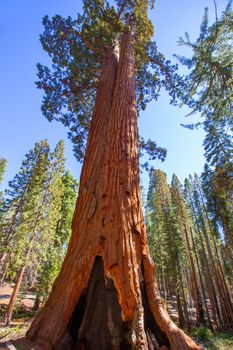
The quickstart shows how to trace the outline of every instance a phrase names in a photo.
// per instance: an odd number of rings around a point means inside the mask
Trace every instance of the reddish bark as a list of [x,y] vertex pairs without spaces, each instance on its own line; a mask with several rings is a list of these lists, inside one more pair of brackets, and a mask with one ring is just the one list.
[[24,267],[21,267],[17,275],[16,283],[9,303],[7,307],[6,313],[4,316],[4,323],[8,324],[6,325],[10,324],[12,317],[13,310],[15,305],[19,290],[22,280],[25,269],[26,266],[22,266]]
[[197,276],[194,262],[193,258],[190,244],[189,240],[188,231],[186,225],[184,227],[185,238],[187,249],[191,270],[191,280],[193,285],[193,289],[194,299],[197,317],[197,321],[200,323],[205,323],[204,315],[204,311],[202,305],[202,301],[200,291],[199,292],[198,280]]
[[192,250],[193,248],[195,258],[198,271],[198,275],[200,280],[201,288],[203,296],[204,303],[207,317],[209,327],[213,330],[213,329],[210,317],[209,312],[207,301],[206,294],[204,286],[203,279],[201,272],[200,263],[196,248],[193,235],[192,229],[190,226],[190,232],[192,244]]
[[[174,350],[201,349],[176,326],[170,319],[158,292],[153,262],[150,257],[141,205],[138,153],[138,133],[135,88],[135,66],[133,50],[133,39],[131,31],[127,30],[122,39],[120,61],[117,65],[116,48],[108,51],[106,57],[98,90],[93,118],[80,184],[79,194],[73,221],[73,231],[64,263],[46,305],[34,321],[26,337],[44,349],[151,349],[151,338],[148,342],[149,330],[154,334],[160,347],[165,346]],[[95,327],[101,331],[95,338]],[[103,328],[106,320],[106,329]]]

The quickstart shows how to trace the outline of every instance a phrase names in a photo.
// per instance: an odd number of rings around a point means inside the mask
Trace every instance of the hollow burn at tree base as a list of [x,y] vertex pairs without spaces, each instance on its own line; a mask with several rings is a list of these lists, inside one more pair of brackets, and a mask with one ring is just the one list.
[[[94,263],[87,287],[83,292],[74,310],[70,321],[66,331],[63,335],[58,343],[53,349],[58,350],[125,350],[136,349],[132,343],[132,328],[130,322],[124,322],[121,317],[121,310],[116,289],[113,281],[105,276],[104,271],[103,257],[97,256]],[[169,341],[165,334],[159,329],[149,308],[146,293],[145,281],[141,282],[141,291],[143,302],[145,331],[148,345],[145,350],[157,349],[164,345],[170,350]]]

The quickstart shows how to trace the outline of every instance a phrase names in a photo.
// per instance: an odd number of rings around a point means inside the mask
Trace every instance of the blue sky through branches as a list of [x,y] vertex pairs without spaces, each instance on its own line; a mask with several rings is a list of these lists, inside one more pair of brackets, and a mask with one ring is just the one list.
[[[34,143],[46,138],[52,148],[61,139],[65,139],[66,151],[66,165],[75,177],[79,178],[81,166],[75,159],[72,152],[72,146],[66,135],[66,129],[56,122],[50,123],[44,118],[40,110],[42,92],[37,89],[34,83],[37,79],[36,74],[36,63],[50,64],[50,59],[42,49],[39,40],[39,34],[43,32],[42,17],[46,15],[52,16],[56,14],[74,17],[81,9],[81,0],[21,0],[9,0],[2,2],[0,17],[0,35],[1,49],[0,62],[1,72],[0,95],[1,103],[0,120],[0,155],[8,160],[7,170],[3,187],[7,187],[7,183],[18,171],[25,153],[34,146]],[[179,124],[191,121],[183,117],[189,112],[187,108],[176,108],[169,105],[169,97],[163,91],[159,100],[150,104],[146,112],[142,113],[139,122],[141,135],[145,138],[156,140],[159,146],[167,148],[168,154],[165,163],[158,161],[153,162],[154,167],[160,168],[166,172],[170,181],[173,171],[177,174],[181,181],[190,173],[196,172],[201,173],[204,163],[202,145],[203,131],[192,131],[182,128]],[[189,55],[190,51],[186,48],[177,46],[177,40],[186,30],[194,41],[198,33],[205,5],[209,7],[212,21],[214,17],[214,4],[212,0],[157,0],[155,9],[149,13],[155,28],[155,36],[159,49],[168,58],[175,62],[172,56],[174,54]],[[226,0],[218,0],[218,7],[219,14],[226,5]],[[148,182],[147,175],[142,174],[142,184],[146,187]]]

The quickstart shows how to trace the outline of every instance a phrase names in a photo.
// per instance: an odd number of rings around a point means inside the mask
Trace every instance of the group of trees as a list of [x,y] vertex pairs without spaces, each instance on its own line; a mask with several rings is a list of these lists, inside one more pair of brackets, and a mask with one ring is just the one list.
[[[151,170],[147,207],[147,221],[149,238],[152,252],[157,268],[159,285],[165,300],[175,296],[180,325],[190,328],[194,320],[198,323],[205,323],[213,329],[232,329],[233,323],[232,289],[233,285],[232,275],[233,261],[233,154],[232,131],[233,124],[232,101],[233,75],[232,67],[233,57],[232,43],[233,37],[232,23],[233,17],[231,0],[219,19],[216,12],[216,21],[209,27],[208,20],[208,9],[206,9],[201,26],[200,34],[196,42],[192,43],[187,32],[184,39],[180,38],[178,42],[191,48],[193,54],[191,58],[177,57],[188,69],[188,74],[182,78],[179,84],[180,89],[178,95],[180,100],[191,108],[191,115],[199,111],[201,119],[197,124],[182,125],[190,129],[202,126],[205,132],[205,136],[203,144],[206,162],[200,179],[196,174],[186,179],[183,187],[175,174],[172,178],[171,187],[167,183],[166,174],[159,170]],[[193,315],[192,305],[196,309]]]
[[192,58],[177,57],[189,70],[189,74],[182,81],[182,88],[179,93],[181,100],[191,108],[191,114],[199,111],[202,120],[196,124],[190,124],[185,126],[191,129],[202,126],[205,132],[205,136],[203,144],[205,154],[206,162],[202,176],[204,191],[208,200],[207,206],[211,217],[217,226],[222,226],[224,233],[224,237],[229,249],[233,253],[232,247],[233,218],[232,214],[233,206],[233,145],[232,141],[233,121],[232,95],[233,83],[233,70],[232,66],[233,58],[233,52],[232,48],[233,36],[232,24],[233,18],[232,1],[229,1],[227,7],[219,19],[216,12],[216,21],[210,27],[208,24],[208,9],[205,10],[205,14],[202,23],[199,37],[194,43],[190,42],[189,36],[186,33],[186,39],[180,39],[180,43],[191,48],[193,54]]
[[152,170],[150,174],[150,183],[147,201],[147,226],[152,255],[156,264],[159,287],[165,300],[169,302],[175,297],[176,301],[176,309],[179,316],[180,325],[189,329],[195,324],[206,324],[212,329],[232,329],[233,325],[232,282],[232,267],[228,244],[215,224],[207,208],[208,199],[205,197],[201,180],[196,174],[185,180],[183,187],[175,174],[173,175],[171,185],[167,183],[166,174],[159,170]]
[[[37,298],[35,307],[39,307],[40,302],[44,302],[49,294],[53,282],[59,271],[66,249],[67,244],[71,231],[71,223],[77,191],[77,182],[68,171],[65,171],[64,142],[60,141],[52,152],[46,140],[38,143],[26,155],[22,163],[20,170],[9,184],[8,188],[2,198],[0,225],[0,284],[6,280],[15,282],[14,290],[6,312],[5,320],[8,324],[11,320],[12,313],[20,287],[23,285],[25,289],[32,287],[36,289]],[[3,165],[7,162],[3,160]]]

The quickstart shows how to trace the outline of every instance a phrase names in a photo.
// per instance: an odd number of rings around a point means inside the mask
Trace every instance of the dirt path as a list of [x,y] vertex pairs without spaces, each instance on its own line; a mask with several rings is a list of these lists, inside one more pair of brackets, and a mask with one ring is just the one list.
[[[24,335],[31,323],[34,315],[30,315],[32,311],[31,311],[34,304],[35,299],[35,295],[29,294],[20,293],[18,298],[18,312],[16,316],[13,320],[10,326],[6,326],[1,323],[1,318],[9,302],[11,295],[13,291],[13,286],[7,284],[3,284],[5,285],[0,285],[0,342],[5,342],[10,339],[15,339],[20,337]],[[5,348],[0,346],[0,350]],[[23,314],[27,314],[26,318]],[[22,311],[22,317],[21,314],[19,311]]]
[[[13,286],[10,285],[6,283],[7,284],[1,285],[0,286],[0,310],[3,305],[7,305],[9,302],[11,295],[13,291]],[[35,299],[35,295],[31,294],[26,294],[20,293],[18,299],[22,305],[23,306],[27,309],[32,309]]]

